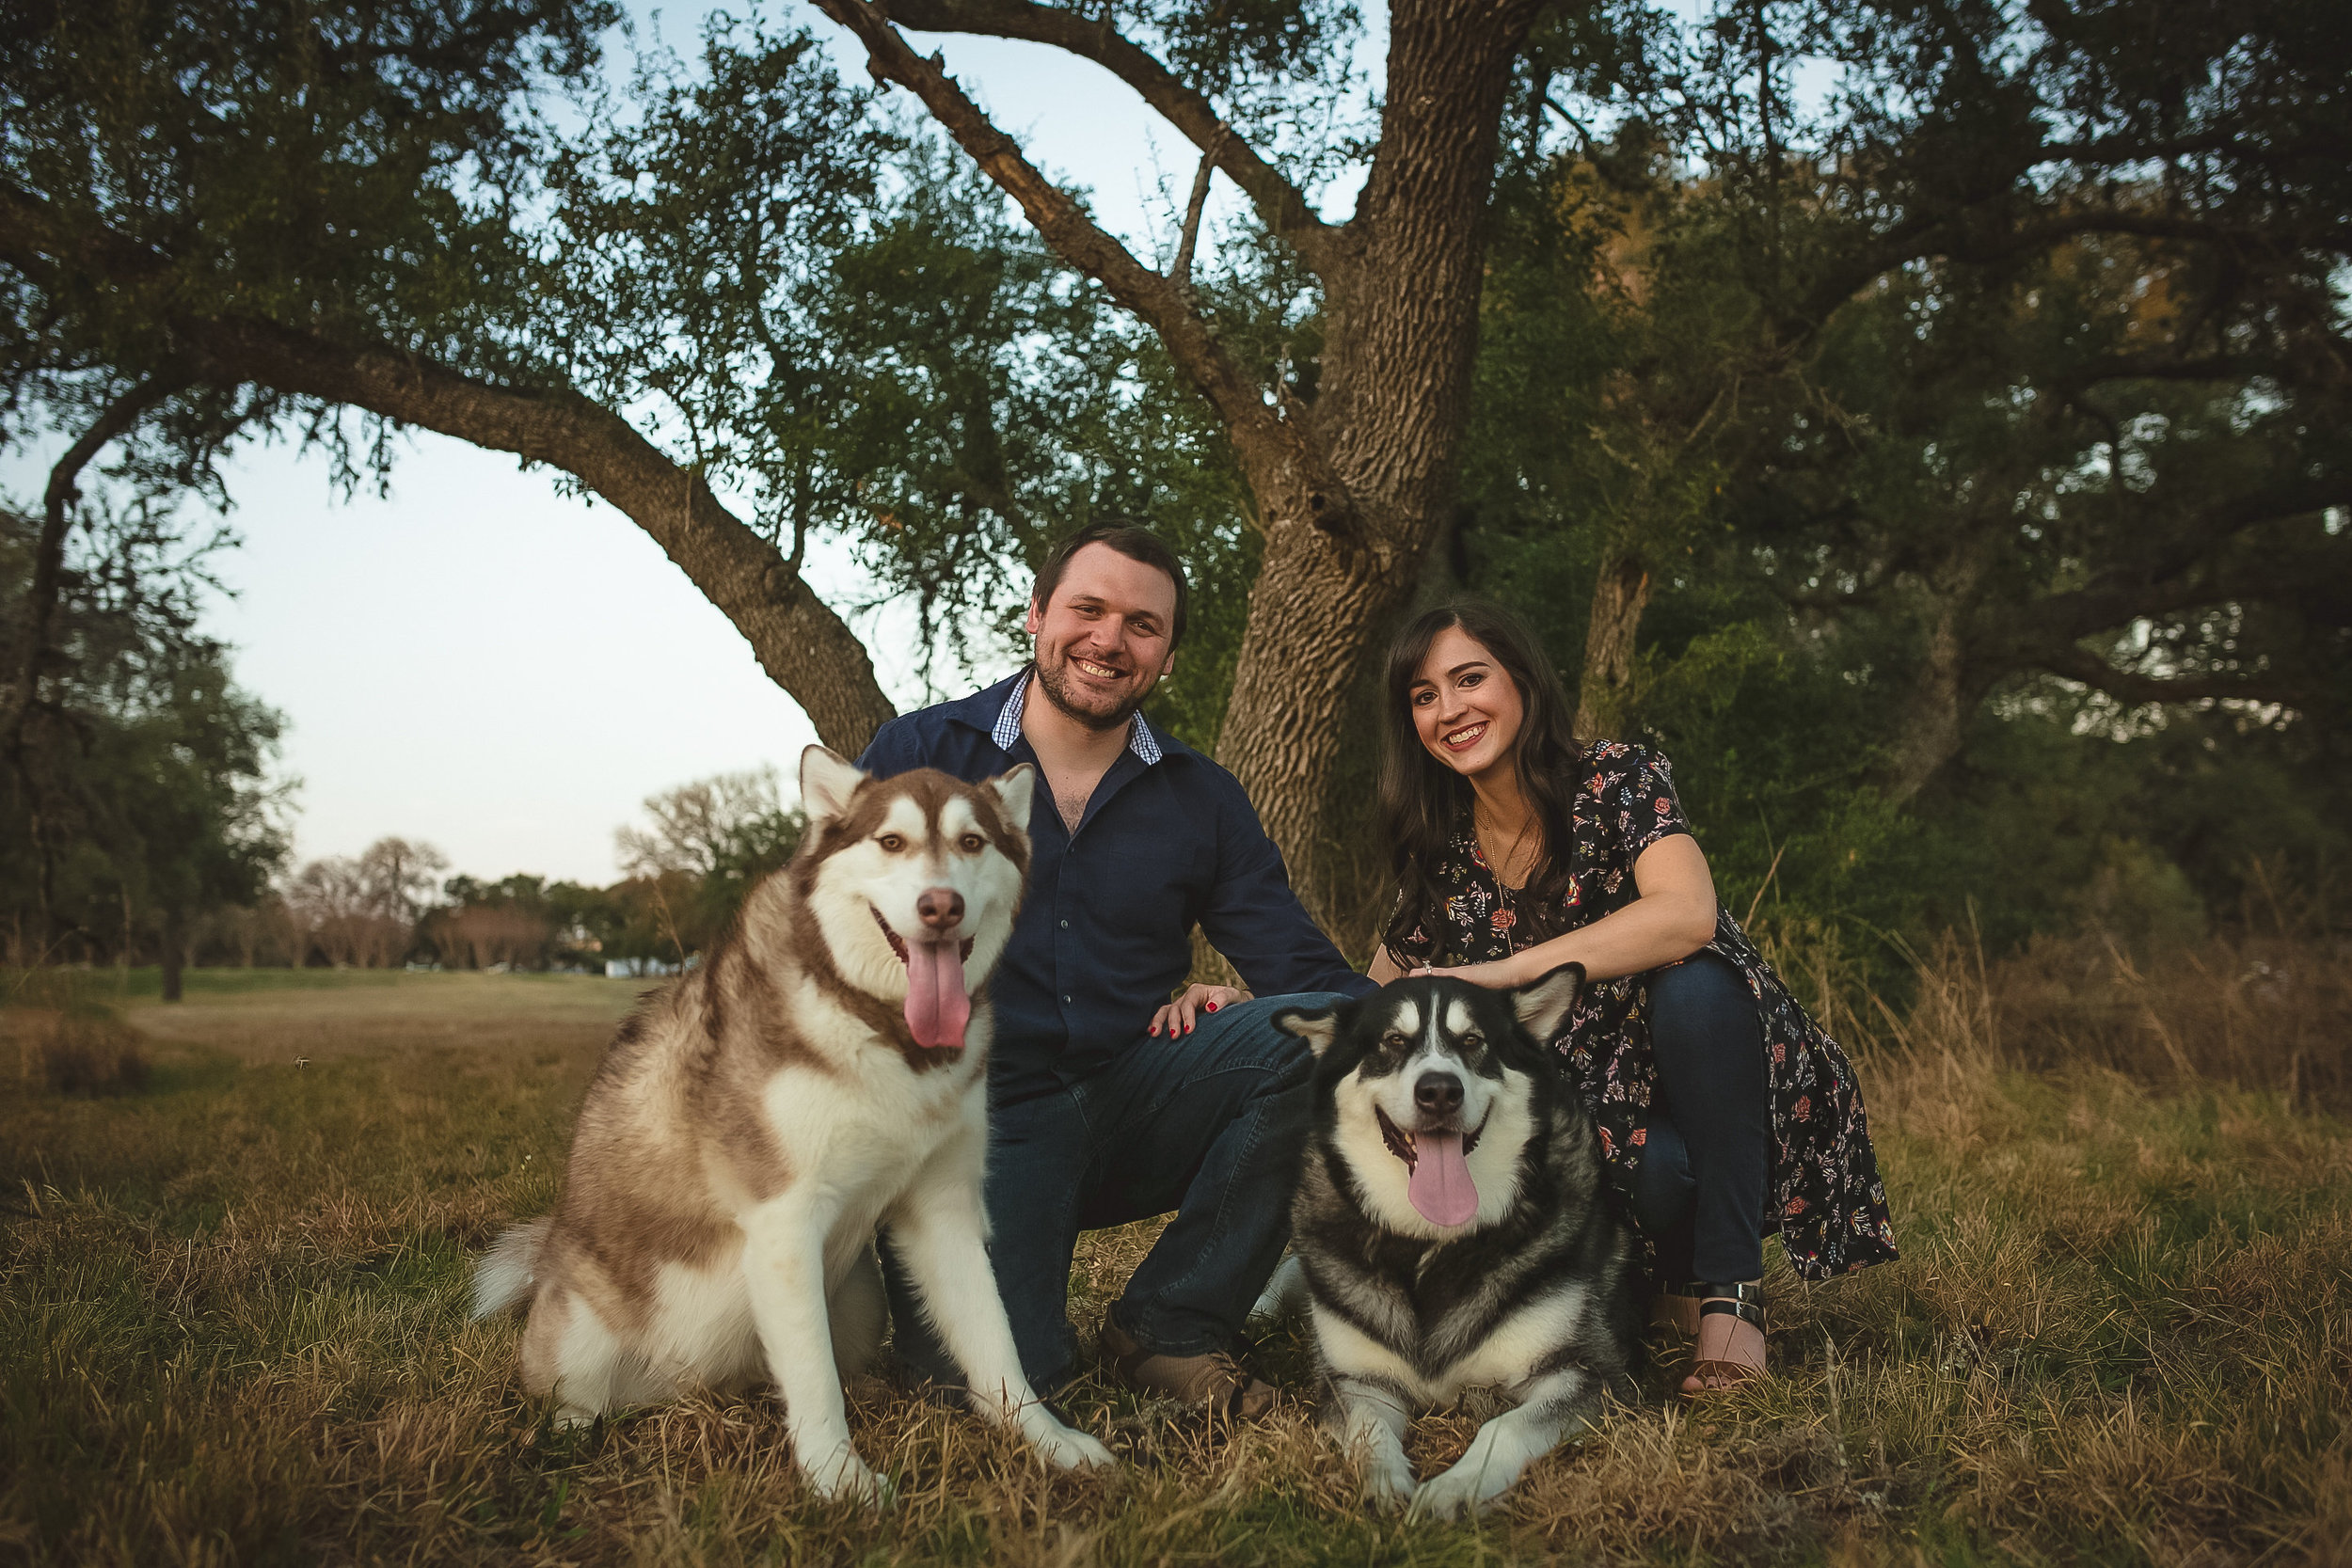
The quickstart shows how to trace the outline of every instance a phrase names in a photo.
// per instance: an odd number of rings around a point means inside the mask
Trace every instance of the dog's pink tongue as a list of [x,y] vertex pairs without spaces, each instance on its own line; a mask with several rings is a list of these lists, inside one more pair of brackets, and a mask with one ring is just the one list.
[[971,1008],[965,987],[960,943],[950,941],[934,942],[908,942],[908,990],[903,1012],[916,1044],[928,1048],[962,1048]]
[[1419,1213],[1433,1224],[1450,1227],[1468,1223],[1478,1212],[1478,1195],[1467,1164],[1460,1132],[1420,1132],[1415,1139],[1417,1159],[1408,1180],[1408,1199]]

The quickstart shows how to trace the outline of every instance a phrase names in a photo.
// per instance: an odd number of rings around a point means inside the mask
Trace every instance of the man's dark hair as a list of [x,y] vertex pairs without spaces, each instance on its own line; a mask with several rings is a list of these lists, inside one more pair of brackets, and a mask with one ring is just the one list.
[[1120,518],[1095,523],[1081,529],[1057,544],[1038,570],[1031,600],[1041,612],[1049,604],[1066,566],[1078,551],[1093,544],[1103,544],[1130,559],[1160,570],[1170,578],[1174,588],[1174,609],[1169,641],[1171,653],[1181,642],[1188,619],[1188,585],[1177,555],[1158,535],[1132,520]]

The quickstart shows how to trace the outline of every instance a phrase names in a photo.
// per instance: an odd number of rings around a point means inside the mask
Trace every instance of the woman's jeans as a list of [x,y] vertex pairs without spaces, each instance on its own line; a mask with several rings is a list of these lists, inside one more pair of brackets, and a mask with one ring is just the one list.
[[1648,974],[1648,1017],[1658,1075],[1633,1194],[1636,1219],[1656,1250],[1661,1283],[1751,1281],[1762,1275],[1762,1223],[1772,1137],[1760,1015],[1753,994],[1736,966],[1719,955],[1706,950]]

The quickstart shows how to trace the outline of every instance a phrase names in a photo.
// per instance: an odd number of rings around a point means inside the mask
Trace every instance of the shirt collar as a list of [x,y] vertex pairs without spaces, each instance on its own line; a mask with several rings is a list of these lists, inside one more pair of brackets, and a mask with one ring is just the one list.
[[[1029,672],[1025,672],[1015,681],[992,727],[992,738],[1000,750],[1009,752],[1020,738]],[[1147,767],[1158,764],[1164,755],[1162,745],[1138,711],[1131,719],[1127,748]]]

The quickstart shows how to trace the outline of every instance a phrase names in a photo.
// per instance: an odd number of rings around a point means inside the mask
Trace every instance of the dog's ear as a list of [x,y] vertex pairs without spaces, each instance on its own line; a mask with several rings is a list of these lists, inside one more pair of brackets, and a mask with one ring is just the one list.
[[1513,992],[1510,1000],[1518,1020],[1538,1044],[1546,1044],[1555,1038],[1585,985],[1586,973],[1582,965],[1570,961]]
[[1008,826],[1017,832],[1025,833],[1029,824],[1037,770],[1031,764],[1023,763],[1000,776],[988,782],[987,787],[993,791]]
[[854,791],[866,775],[850,762],[821,745],[811,744],[803,752],[801,768],[803,807],[813,826],[841,815]]
[[1330,1005],[1316,1009],[1286,1008],[1277,1011],[1272,1020],[1274,1026],[1301,1039],[1316,1058],[1322,1057],[1335,1041],[1339,1025],[1338,1006]]

